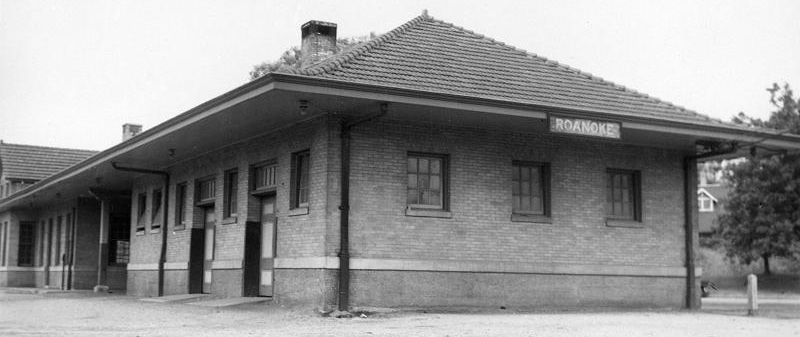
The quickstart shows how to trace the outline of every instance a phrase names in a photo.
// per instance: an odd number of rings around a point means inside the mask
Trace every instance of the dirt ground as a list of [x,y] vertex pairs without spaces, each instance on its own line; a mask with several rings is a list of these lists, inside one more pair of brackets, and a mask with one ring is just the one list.
[[323,317],[309,307],[288,307],[275,304],[252,304],[231,308],[211,308],[182,304],[144,303],[135,298],[117,295],[97,295],[86,293],[17,294],[0,292],[0,336],[338,336],[656,336],[800,336],[800,300],[774,301],[775,305],[764,303],[761,317],[746,317],[743,308],[735,299],[721,299],[704,306],[711,307],[701,312],[669,311],[586,311],[576,312],[555,311],[521,312],[513,309],[451,312],[398,311],[368,314],[366,318],[358,317],[348,319]]

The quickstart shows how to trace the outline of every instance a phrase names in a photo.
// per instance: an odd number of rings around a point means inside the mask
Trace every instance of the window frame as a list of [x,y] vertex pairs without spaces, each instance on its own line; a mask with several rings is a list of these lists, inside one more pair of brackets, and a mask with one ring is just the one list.
[[[550,163],[544,162],[513,160],[511,165],[512,169],[510,181],[512,185],[511,192],[511,197],[512,221],[533,222],[551,222],[552,216],[551,185],[551,167]],[[538,168],[542,203],[542,211],[538,212],[527,210],[515,209],[514,197],[514,184],[521,180],[514,181],[514,170],[523,168]],[[522,196],[521,184],[518,195]],[[530,190],[531,194],[534,191]]]
[[[641,223],[643,218],[642,211],[641,170],[639,170],[608,168],[605,173],[606,184],[605,189],[606,198],[605,205],[605,216],[607,221],[628,222],[632,222]],[[624,175],[630,177],[630,181],[631,185],[629,189],[631,194],[630,197],[632,205],[631,206],[632,216],[624,215],[614,214],[614,187],[613,178],[618,175]]]
[[62,259],[62,245],[61,241],[62,237],[62,230],[63,218],[60,214],[56,218],[56,227],[54,235],[55,241],[55,246],[53,250],[54,256],[54,261],[50,264],[56,266],[61,265]]
[[137,205],[136,228],[136,234],[143,234],[146,229],[146,222],[147,198],[147,192],[137,194]]
[[6,266],[6,261],[7,257],[6,254],[7,240],[8,242],[7,233],[8,221],[0,222],[0,266]]
[[164,196],[163,189],[157,188],[152,191],[151,206],[151,214],[150,219],[151,226],[150,227],[151,231],[160,229],[162,225],[162,217]]
[[[204,178],[200,178],[196,179],[195,184],[195,206],[199,207],[203,207],[210,206],[214,205],[216,200],[216,176],[212,175]],[[206,183],[212,184],[211,188],[207,190],[211,191],[211,195],[203,198],[203,194],[206,189],[204,189]]]
[[[120,217],[112,214],[111,217],[116,219],[110,221],[108,236],[108,253],[107,265],[112,266],[126,266],[130,260],[130,232],[126,230],[126,226],[121,225],[113,226],[110,224],[123,223],[118,219],[124,219],[127,217]],[[124,241],[124,258],[125,262],[119,262],[120,258],[120,254],[118,254],[120,250],[120,243]]]
[[187,182],[183,182],[176,184],[175,193],[175,203],[174,224],[173,229],[178,230],[185,229],[185,224],[187,212],[186,212],[188,201],[188,196],[187,192],[188,186]]
[[[261,195],[261,194],[274,192],[277,190],[278,182],[278,167],[277,160],[274,159],[251,165],[250,171],[251,181],[249,188],[251,195]],[[260,170],[264,169],[264,177],[268,182],[272,178],[272,184],[259,185]]]
[[239,178],[238,169],[231,169],[224,172],[223,211],[223,220],[236,218],[238,214],[238,190]]
[[[450,172],[449,154],[430,153],[409,151],[407,154],[404,167],[406,172],[406,187],[405,196],[407,210],[439,211],[448,212],[450,209],[450,192],[449,194],[450,184]],[[440,205],[424,204],[419,204],[419,192],[417,192],[417,199],[418,203],[409,203],[408,200],[409,191],[414,189],[419,190],[419,160],[420,158],[440,160],[440,195],[441,201]],[[409,161],[413,156],[417,161],[417,172],[409,172]],[[411,188],[409,185],[410,174],[417,174],[417,188]],[[431,176],[430,171],[428,176]]]
[[[702,195],[698,197],[699,212],[714,212],[714,203],[712,199],[704,195]],[[704,207],[704,202],[708,202],[709,207]]]
[[19,224],[18,247],[17,254],[17,266],[24,267],[33,267],[35,263],[36,229],[36,221],[20,221]]
[[[310,202],[310,181],[311,177],[310,173],[311,163],[310,149],[306,149],[298,152],[292,153],[291,162],[291,179],[290,184],[291,188],[290,195],[290,210],[301,209],[308,209]],[[305,171],[303,171],[303,166],[307,167]],[[302,194],[303,190],[305,190],[305,194]],[[305,200],[303,200],[303,196],[305,196]]]

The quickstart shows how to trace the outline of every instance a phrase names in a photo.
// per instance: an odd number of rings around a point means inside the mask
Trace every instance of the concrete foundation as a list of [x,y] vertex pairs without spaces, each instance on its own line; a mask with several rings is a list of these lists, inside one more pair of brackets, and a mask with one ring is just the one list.
[[287,303],[310,303],[326,309],[333,308],[336,304],[336,283],[337,271],[328,269],[275,269],[274,294],[275,301]]
[[685,287],[685,279],[681,277],[649,277],[586,275],[561,275],[494,273],[428,272],[404,271],[363,271],[352,271],[351,290],[351,306],[412,307],[466,306],[477,307],[629,307],[664,307],[679,308],[683,306]]

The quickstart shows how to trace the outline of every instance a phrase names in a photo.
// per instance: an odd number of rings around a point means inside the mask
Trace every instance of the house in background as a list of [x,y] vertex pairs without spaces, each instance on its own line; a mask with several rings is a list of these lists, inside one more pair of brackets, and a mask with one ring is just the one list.
[[698,164],[698,189],[697,193],[699,216],[699,236],[709,238],[716,227],[716,219],[725,212],[725,203],[732,188],[725,179],[725,171],[729,166],[739,164],[746,160],[745,158],[735,158],[727,160],[709,161]]
[[[304,68],[295,71],[272,73],[229,91],[1,201],[0,213],[12,217],[11,228],[39,224],[49,232],[66,209],[72,237],[85,243],[73,245],[75,273],[60,274],[80,280],[80,287],[101,289],[121,280],[108,264],[114,247],[108,235],[118,229],[130,235],[129,258],[123,278],[128,294],[139,296],[200,293],[228,296],[268,296],[280,301],[309,302],[324,308],[431,306],[540,306],[698,307],[699,280],[694,258],[698,242],[696,160],[700,157],[738,149],[735,144],[758,141],[775,148],[800,149],[800,136],[726,124],[423,14],[377,38],[336,55],[336,24],[312,20],[300,28]],[[30,283],[55,282],[50,269]]]
[[724,213],[724,203],[730,190],[727,186],[720,184],[715,184],[711,185],[700,185],[697,192],[698,201],[699,217],[698,221],[699,225],[699,235],[702,237],[710,237],[716,226],[716,220],[720,215]]

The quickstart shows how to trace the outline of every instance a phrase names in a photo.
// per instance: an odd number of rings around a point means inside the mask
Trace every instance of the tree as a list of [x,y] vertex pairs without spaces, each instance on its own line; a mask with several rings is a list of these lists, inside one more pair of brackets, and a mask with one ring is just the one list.
[[[719,217],[717,233],[721,239],[729,257],[736,257],[747,264],[762,257],[764,264],[764,274],[770,276],[769,257],[783,257],[800,259],[800,154],[768,152],[758,157],[758,153],[768,149],[761,149],[757,151],[751,151],[752,158],[740,164],[732,166],[726,177],[733,188],[726,206],[726,213]],[[771,95],[771,103],[777,108],[766,121],[750,117],[742,113],[733,118],[733,122],[750,126],[771,128],[793,133],[800,134],[800,99],[795,99],[789,85],[780,86],[773,84],[772,88],[767,89]]]
[[[293,46],[284,52],[278,60],[271,62],[263,62],[254,66],[249,74],[250,80],[254,80],[271,72],[282,71],[286,71],[292,69],[297,69],[301,68],[302,50],[299,46]],[[355,46],[369,41],[377,37],[376,33],[372,32],[368,35],[348,38],[337,38],[337,55]]]

